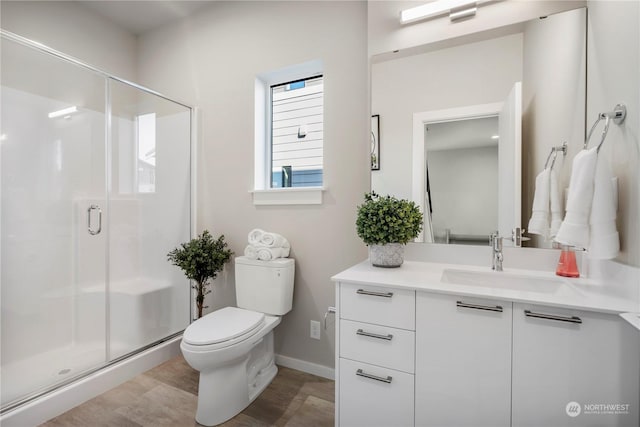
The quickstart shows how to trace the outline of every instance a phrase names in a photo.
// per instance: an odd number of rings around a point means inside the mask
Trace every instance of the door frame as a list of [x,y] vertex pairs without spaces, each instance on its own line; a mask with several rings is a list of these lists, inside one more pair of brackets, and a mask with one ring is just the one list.
[[428,124],[495,116],[499,116],[504,103],[500,102],[445,109],[413,113],[412,168],[412,199],[423,214],[424,219],[423,230],[415,241],[429,243],[434,243],[431,219],[428,210],[426,194],[426,168],[427,164],[424,127]]

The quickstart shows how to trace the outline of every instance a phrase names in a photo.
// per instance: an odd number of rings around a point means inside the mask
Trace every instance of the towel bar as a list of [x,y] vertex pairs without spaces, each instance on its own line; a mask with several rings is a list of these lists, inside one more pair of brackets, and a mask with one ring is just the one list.
[[621,124],[625,120],[626,116],[626,106],[623,104],[617,104],[612,112],[599,113],[598,118],[592,126],[589,132],[585,141],[583,149],[587,149],[591,137],[596,127],[601,120],[605,119],[605,126],[602,133],[600,142],[597,147],[597,152],[599,152],[601,147],[604,142],[608,132],[611,119],[617,124]]
[[564,141],[561,146],[556,146],[552,147],[550,152],[546,160],[544,168],[545,170],[549,166],[549,162],[553,154],[553,158],[551,162],[550,169],[553,169],[557,156],[557,151],[562,151],[564,157],[567,153],[567,143],[568,142]]

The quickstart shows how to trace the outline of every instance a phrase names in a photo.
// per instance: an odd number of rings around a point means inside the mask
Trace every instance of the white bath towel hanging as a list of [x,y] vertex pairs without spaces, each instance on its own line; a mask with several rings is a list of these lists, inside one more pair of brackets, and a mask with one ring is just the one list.
[[566,213],[564,220],[561,225],[555,240],[560,243],[580,248],[585,248],[589,247],[589,221],[593,199],[595,170],[596,163],[598,155],[596,147],[590,149],[580,151],[574,159],[572,167]]
[[546,240],[549,236],[550,224],[549,225],[550,209],[550,169],[546,168],[536,176],[534,199],[532,209],[532,214],[528,226],[528,230],[530,234],[535,234],[543,236]]
[[613,177],[608,158],[605,153],[599,152],[595,174],[593,200],[589,223],[590,227],[590,238],[588,250],[588,256],[593,259],[611,259],[617,256],[620,248],[619,243],[619,236],[616,226],[616,218],[617,202],[616,198],[617,190],[617,179]]
[[563,199],[561,195],[562,193],[559,188],[557,176],[556,172],[551,167],[549,183],[550,188],[549,193],[550,201],[549,205],[551,214],[550,217],[551,218],[549,236],[551,239],[555,238],[559,230],[561,224],[564,211],[563,208]]

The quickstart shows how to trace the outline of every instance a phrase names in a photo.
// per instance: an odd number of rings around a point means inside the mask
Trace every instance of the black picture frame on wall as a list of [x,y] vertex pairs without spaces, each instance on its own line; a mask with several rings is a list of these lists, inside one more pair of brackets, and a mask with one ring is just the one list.
[[371,170],[380,170],[380,115],[371,115],[371,148],[370,156],[371,166]]

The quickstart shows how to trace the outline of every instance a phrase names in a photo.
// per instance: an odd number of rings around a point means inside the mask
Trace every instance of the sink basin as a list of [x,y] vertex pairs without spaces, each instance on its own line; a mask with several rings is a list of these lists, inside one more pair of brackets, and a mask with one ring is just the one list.
[[452,284],[467,285],[487,287],[539,293],[556,293],[567,286],[561,279],[557,279],[544,277],[526,276],[502,272],[488,272],[448,269],[444,269],[440,282]]

